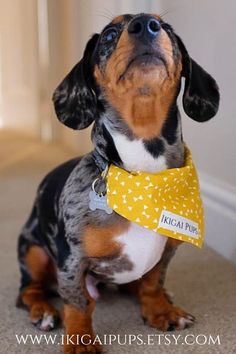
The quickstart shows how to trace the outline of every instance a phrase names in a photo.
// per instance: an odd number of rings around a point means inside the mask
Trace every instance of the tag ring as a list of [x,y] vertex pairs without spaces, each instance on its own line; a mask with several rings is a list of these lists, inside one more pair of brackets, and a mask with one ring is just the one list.
[[97,195],[96,189],[95,191],[95,186],[97,182],[98,182],[100,178],[96,178],[93,182],[92,185],[92,189]]
[[[100,193],[96,191],[95,187],[97,183],[97,181],[98,183],[100,179],[101,181],[101,178],[99,177],[95,179],[92,184],[92,188],[93,192],[94,192],[100,196],[105,196],[106,194],[105,190],[104,192],[100,192]],[[103,177],[102,179],[103,180]]]
[[104,196],[106,195],[106,191],[105,191],[101,193],[96,192],[95,187],[97,182],[101,180],[101,181],[105,181],[106,177],[108,172],[109,166],[106,166],[105,170],[102,172],[101,176],[97,177],[93,182],[91,187],[94,193],[95,192],[97,194],[101,195],[99,196]]

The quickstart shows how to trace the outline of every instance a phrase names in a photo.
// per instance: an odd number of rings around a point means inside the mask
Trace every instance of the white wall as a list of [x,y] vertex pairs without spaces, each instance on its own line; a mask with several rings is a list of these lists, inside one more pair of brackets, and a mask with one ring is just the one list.
[[39,93],[38,60],[37,2],[29,0],[16,0],[14,1],[2,1],[0,5],[0,111],[0,126],[11,129],[16,129],[34,135],[39,135],[40,128],[39,115]]
[[[183,40],[192,57],[214,76],[220,88],[221,96],[220,110],[216,117],[209,122],[200,124],[193,121],[185,116],[183,120],[184,137],[192,149],[193,155],[201,176],[201,182],[206,208],[207,243],[219,252],[228,258],[236,261],[236,162],[236,141],[235,137],[236,127],[235,107],[236,93],[235,87],[236,77],[235,65],[236,61],[236,35],[235,24],[236,2],[232,0],[224,2],[217,0],[162,0],[161,12],[167,12],[164,19],[171,24]],[[152,8],[156,9],[156,2],[152,0]]]
[[[220,0],[180,0],[176,1],[172,0],[164,0],[163,3],[169,12],[164,18],[171,23],[176,31],[181,37],[186,45],[192,57],[196,60],[215,77],[219,85],[221,93],[221,101],[220,110],[216,118],[208,123],[200,124],[194,122],[187,118],[184,121],[185,136],[192,145],[195,152],[195,157],[200,169],[230,184],[236,185],[236,175],[235,132],[236,128],[235,109],[235,97],[236,92],[235,88],[236,76],[235,64],[236,56],[236,41],[235,20],[236,2],[233,0],[228,0],[225,4]],[[224,160],[224,167],[220,168],[219,163]]]

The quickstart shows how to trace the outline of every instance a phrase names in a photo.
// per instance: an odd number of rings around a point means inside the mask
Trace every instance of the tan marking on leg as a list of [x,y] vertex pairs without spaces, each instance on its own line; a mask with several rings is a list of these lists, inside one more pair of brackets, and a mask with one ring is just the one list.
[[[142,315],[147,321],[149,325],[163,331],[177,329],[183,329],[191,326],[194,322],[194,317],[189,314],[180,308],[173,305],[171,300],[165,290],[162,286],[162,281],[163,271],[162,266],[158,264],[148,273],[140,280],[139,289],[138,294],[140,302]],[[176,246],[180,241],[169,238],[167,247],[171,248]]]
[[[88,299],[88,304],[85,311],[82,311],[73,306],[74,305],[66,304],[64,306],[64,318],[65,334],[74,340],[74,344],[70,343],[64,343],[64,354],[101,353],[102,351],[101,347],[97,344],[89,344],[89,340],[93,341],[94,335],[92,325],[92,314],[95,307],[95,302],[90,296]],[[77,342],[77,337],[83,337],[83,342]],[[88,345],[85,344],[88,343]]]
[[46,252],[43,248],[36,245],[32,246],[31,246],[26,254],[25,258],[25,262],[30,272],[32,279],[37,281],[41,281],[45,283],[49,282],[49,283],[56,280],[55,271],[55,269],[51,260]]
[[25,258],[25,262],[27,266],[32,278],[32,282],[24,289],[20,295],[21,302],[29,309],[30,313],[30,319],[33,324],[39,323],[39,328],[43,330],[49,330],[54,328],[55,322],[59,317],[58,312],[51,303],[47,300],[46,293],[46,288],[50,281],[53,281],[53,270],[52,264],[47,254],[41,247],[37,246],[32,246],[26,254]]

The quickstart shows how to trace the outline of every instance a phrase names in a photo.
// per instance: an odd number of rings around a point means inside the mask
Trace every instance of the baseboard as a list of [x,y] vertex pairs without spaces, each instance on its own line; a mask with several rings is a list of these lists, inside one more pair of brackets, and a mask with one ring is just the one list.
[[236,188],[220,182],[213,178],[201,173],[199,175],[202,194],[205,208],[206,224],[206,244],[230,261],[236,263]]

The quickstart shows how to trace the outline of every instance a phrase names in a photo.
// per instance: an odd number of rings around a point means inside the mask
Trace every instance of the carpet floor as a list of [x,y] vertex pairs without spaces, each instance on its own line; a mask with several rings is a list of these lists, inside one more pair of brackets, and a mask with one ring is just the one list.
[[[105,346],[105,353],[110,354],[145,353],[149,354],[158,353],[168,354],[173,353],[181,354],[190,353],[199,354],[218,353],[227,354],[236,353],[236,267],[206,247],[201,250],[189,245],[183,245],[179,249],[169,268],[166,287],[175,294],[174,302],[197,317],[197,321],[194,327],[182,331],[168,332],[168,337],[164,337],[162,333],[148,327],[143,323],[136,300],[126,295],[120,293],[113,287],[104,291],[97,304],[94,316],[94,324],[95,332],[99,334],[102,340],[104,334],[108,335],[113,334],[119,336],[113,344]],[[62,328],[52,331],[52,340],[56,338],[55,344],[47,344],[48,334],[45,338],[41,336],[41,344],[32,344],[30,335],[43,334],[29,323],[27,312],[15,307],[15,299],[18,293],[19,275],[16,254],[16,244],[19,231],[29,213],[34,197],[37,186],[44,174],[59,163],[73,156],[70,151],[58,145],[41,144],[40,142],[14,134],[0,133],[0,220],[1,226],[0,249],[0,267],[1,271],[0,292],[0,353],[31,353],[35,354],[46,353],[62,353],[61,340]],[[138,335],[146,344],[140,345],[142,341],[137,339],[131,346],[128,341],[132,337],[128,335]],[[26,344],[18,344],[19,335],[28,335]],[[216,340],[215,345],[210,339]]]

